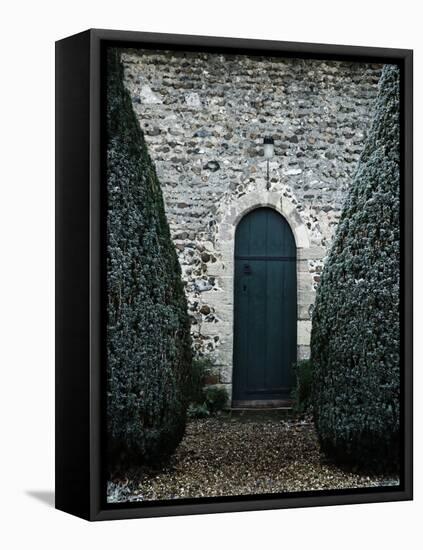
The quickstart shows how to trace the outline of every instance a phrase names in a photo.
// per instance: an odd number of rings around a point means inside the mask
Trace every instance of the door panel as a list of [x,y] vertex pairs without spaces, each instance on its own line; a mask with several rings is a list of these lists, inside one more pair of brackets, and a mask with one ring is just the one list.
[[260,208],[250,213],[242,219],[236,231],[235,256],[234,345],[234,377],[233,384],[234,400],[271,400],[288,398],[291,390],[292,382],[292,364],[296,359],[296,251],[295,242],[289,225],[278,213],[268,208]]

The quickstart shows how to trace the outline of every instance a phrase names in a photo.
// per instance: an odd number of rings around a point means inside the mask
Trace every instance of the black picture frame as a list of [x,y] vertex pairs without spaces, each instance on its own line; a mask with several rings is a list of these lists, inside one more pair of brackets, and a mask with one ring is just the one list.
[[[410,500],[412,496],[412,163],[412,100],[413,50],[317,44],[92,29],[56,42],[56,394],[56,508],[88,520],[100,520],[331,505]],[[104,61],[104,48],[110,45],[239,53],[323,59],[392,63],[399,65],[401,73],[401,301],[402,307],[401,342],[402,364],[402,484],[397,488],[338,490],[278,495],[149,502],[140,504],[106,505],[104,495],[104,472],[102,466],[103,435],[102,430],[102,376],[105,316],[102,294],[104,286],[104,192],[102,188],[102,120]]]

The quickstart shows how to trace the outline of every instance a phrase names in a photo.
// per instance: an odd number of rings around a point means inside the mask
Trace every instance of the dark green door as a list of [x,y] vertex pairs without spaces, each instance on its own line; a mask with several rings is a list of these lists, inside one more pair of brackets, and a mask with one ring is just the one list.
[[233,395],[234,405],[238,401],[284,400],[289,398],[292,385],[292,365],[296,360],[296,324],[297,320],[296,249],[294,237],[286,220],[271,208],[258,208],[245,216],[238,225],[235,238],[234,339],[234,360]]

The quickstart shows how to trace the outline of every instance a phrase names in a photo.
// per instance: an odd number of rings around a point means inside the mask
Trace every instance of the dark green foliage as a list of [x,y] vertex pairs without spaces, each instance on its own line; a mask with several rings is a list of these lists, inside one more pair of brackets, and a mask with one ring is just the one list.
[[184,434],[191,369],[191,345],[186,302],[178,260],[171,238],[165,214],[161,190],[154,166],[148,154],[143,134],[136,119],[129,96],[123,85],[123,72],[117,50],[111,50],[108,55],[107,76],[107,186],[108,190],[107,221],[108,248],[107,253],[108,324],[107,335],[107,425],[109,460],[110,469],[123,464],[151,463],[166,458],[176,447]]
[[294,369],[296,376],[296,381],[297,383],[292,396],[295,401],[294,409],[300,413],[307,411],[311,405],[313,373],[310,360],[302,360],[294,365]]
[[210,412],[213,414],[223,409],[226,404],[228,400],[228,395],[226,389],[220,387],[213,386],[207,387],[204,391],[205,403]]
[[314,416],[322,448],[329,456],[343,462],[370,468],[392,468],[398,465],[400,420],[400,357],[399,294],[400,222],[399,185],[400,179],[399,114],[399,69],[395,66],[385,66],[381,78],[374,119],[336,234],[320,283],[313,318],[311,341],[311,359],[314,374],[313,389]]
[[207,403],[191,403],[188,409],[188,417],[191,418],[205,418],[209,416],[210,416],[210,412],[206,404]]
[[213,369],[214,364],[210,358],[204,357],[198,357],[193,360],[193,366],[191,375],[190,394],[190,405],[188,411],[189,418],[203,418],[222,410],[228,401],[228,396],[227,391],[223,388],[215,386],[206,387],[207,377]]
[[190,403],[196,404],[200,404],[204,403],[204,391],[205,381],[206,377],[213,365],[212,361],[210,359],[203,357],[198,357],[193,359],[192,366],[190,386],[190,392],[189,399]]

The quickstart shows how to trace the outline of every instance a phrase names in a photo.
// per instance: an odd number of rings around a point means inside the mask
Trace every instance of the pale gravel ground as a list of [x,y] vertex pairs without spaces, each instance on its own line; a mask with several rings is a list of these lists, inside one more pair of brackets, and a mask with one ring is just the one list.
[[279,419],[273,416],[263,417],[251,415],[245,420],[240,416],[230,418],[224,415],[220,417],[190,421],[187,426],[186,435],[168,465],[160,470],[135,469],[127,473],[124,478],[115,478],[108,482],[108,502],[141,501],[184,498],[226,496],[292,492],[323,489],[339,489],[398,485],[399,481],[397,477],[346,472],[325,460],[320,454],[313,424],[308,420]]

